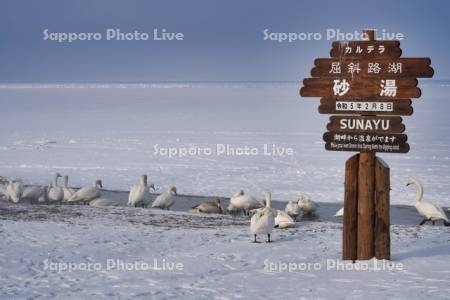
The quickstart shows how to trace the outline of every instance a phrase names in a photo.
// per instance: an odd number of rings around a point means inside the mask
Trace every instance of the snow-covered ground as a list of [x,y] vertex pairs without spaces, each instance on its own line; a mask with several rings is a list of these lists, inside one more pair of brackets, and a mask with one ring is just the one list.
[[273,231],[273,243],[252,244],[249,232],[249,220],[243,217],[211,215],[206,216],[138,208],[94,208],[87,206],[55,206],[0,203],[0,297],[5,299],[42,298],[68,299],[109,298],[165,299],[170,298],[195,299],[265,299],[269,297],[281,299],[297,298],[370,299],[402,298],[407,299],[448,299],[450,292],[450,236],[448,227],[426,225],[421,227],[416,225],[417,217],[412,208],[393,207],[392,246],[392,262],[374,261],[344,264],[340,259],[342,226],[339,221],[330,219],[329,211],[321,209],[322,221],[302,221],[294,228]]
[[[392,259],[390,263],[378,261],[345,265],[351,268],[359,267],[367,270],[344,270],[340,261],[342,226],[332,215],[342,206],[344,162],[352,153],[325,152],[322,138],[329,117],[317,113],[318,99],[299,99],[298,83],[195,84],[181,83],[144,85],[0,85],[0,175],[23,178],[27,184],[48,184],[54,172],[70,175],[71,186],[81,186],[101,177],[106,189],[123,191],[104,191],[106,197],[120,199],[125,206],[128,188],[137,182],[139,175],[146,173],[159,191],[175,184],[179,193],[205,197],[180,197],[172,212],[126,207],[95,208],[86,206],[54,206],[6,203],[0,200],[0,299],[41,298],[59,299],[114,298],[261,299],[272,298],[421,298],[448,299],[450,295],[450,233],[447,226],[417,226],[421,219],[412,205],[415,188],[404,186],[410,175],[422,181],[425,188],[425,199],[445,207],[450,206],[450,106],[447,98],[450,92],[449,84],[421,84],[423,99],[414,100],[415,115],[405,118],[411,151],[407,154],[381,155],[390,165],[392,180]],[[241,189],[261,199],[264,191],[272,191],[275,207],[282,208],[285,201],[297,198],[300,193],[307,193],[320,204],[318,218],[302,219],[295,228],[274,231],[274,243],[253,244],[249,235],[249,220],[243,217],[195,215],[183,212],[194,203],[213,196],[227,197]],[[161,149],[170,147],[212,149],[211,155],[197,153],[183,157],[169,157],[155,152],[155,145]],[[217,155],[217,144],[257,149],[257,155]],[[264,155],[264,145],[293,149],[293,155]],[[137,263],[139,267],[154,267],[155,261],[159,270],[122,270]],[[69,265],[75,268],[88,268],[92,270],[62,270]],[[168,271],[177,264],[181,269]]]
[[[188,194],[229,196],[242,188],[255,195],[262,195],[265,190],[271,190],[275,198],[284,201],[295,198],[301,193],[309,193],[314,200],[325,202],[342,202],[344,162],[352,153],[325,152],[322,137],[329,117],[317,113],[318,99],[301,99],[298,95],[299,83],[231,83],[199,84],[181,83],[177,84],[138,84],[124,85],[116,84],[26,85],[0,85],[1,120],[0,125],[0,175],[23,178],[28,183],[47,184],[55,171],[71,175],[71,183],[75,186],[85,185],[98,177],[108,189],[127,190],[143,172],[160,188],[175,184],[180,192]],[[421,83],[422,98],[413,102],[415,115],[403,118],[411,147],[410,154],[381,154],[391,167],[392,177],[392,202],[396,204],[412,204],[413,189],[406,189],[405,184],[410,175],[424,182],[425,198],[443,206],[449,206],[450,200],[450,106],[447,99],[450,92],[449,83]],[[212,149],[212,155],[199,154],[171,158],[155,152],[155,144],[158,149],[171,147]],[[217,144],[258,149],[258,155],[216,155]],[[264,145],[293,149],[294,155],[276,156],[264,155]]]

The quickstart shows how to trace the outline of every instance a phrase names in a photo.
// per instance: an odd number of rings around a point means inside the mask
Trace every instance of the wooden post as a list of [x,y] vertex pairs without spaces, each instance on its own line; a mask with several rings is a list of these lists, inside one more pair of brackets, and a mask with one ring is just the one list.
[[[390,180],[389,167],[373,152],[363,152],[353,156],[346,161],[345,182],[344,216],[343,225],[343,260],[367,260],[376,257],[382,259],[390,259],[389,204]],[[364,30],[367,40],[375,41],[375,30]]]
[[375,212],[374,207],[375,185],[375,153],[371,152],[361,152],[359,156],[358,179],[358,217],[357,233],[357,256],[358,260],[366,260],[371,259],[374,255],[374,218]]
[[375,39],[375,30],[373,29],[366,29],[364,30],[363,31],[363,32],[366,36],[369,41],[374,41]]
[[375,209],[376,213],[375,222],[375,257],[378,259],[385,259],[390,260],[390,170],[387,164],[382,159],[377,157],[375,164]]
[[345,193],[344,204],[343,227],[343,260],[357,260],[357,234],[358,194],[358,176],[359,154],[357,154],[346,160],[345,175]]

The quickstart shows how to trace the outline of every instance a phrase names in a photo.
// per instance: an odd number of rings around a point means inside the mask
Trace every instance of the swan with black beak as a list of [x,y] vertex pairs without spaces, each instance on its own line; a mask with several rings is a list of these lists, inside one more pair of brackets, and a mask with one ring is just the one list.
[[254,238],[254,242],[257,243],[257,234],[267,235],[268,239],[267,242],[271,242],[270,237],[272,231],[275,225],[275,219],[277,215],[277,211],[271,208],[271,195],[270,191],[265,193],[266,206],[260,209],[253,215],[251,219],[250,230]]
[[413,178],[410,178],[407,183],[407,186],[412,185],[416,185],[417,189],[415,198],[415,202],[414,204],[418,212],[423,218],[423,219],[419,225],[422,225],[429,221],[431,221],[434,226],[435,221],[442,220],[445,226],[450,226],[449,220],[442,208],[435,205],[431,203],[422,201],[423,195],[423,187],[421,183],[417,180]]

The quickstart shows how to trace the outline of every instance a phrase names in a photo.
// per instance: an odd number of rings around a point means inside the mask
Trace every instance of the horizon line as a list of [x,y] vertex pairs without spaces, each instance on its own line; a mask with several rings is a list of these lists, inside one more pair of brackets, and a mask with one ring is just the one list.
[[[288,80],[165,80],[143,81],[100,81],[102,80],[94,81],[0,81],[0,85],[14,85],[27,84],[40,85],[38,84],[47,85],[78,84],[138,84],[165,84],[202,83],[299,83],[303,82],[303,79],[295,80],[290,79]],[[445,79],[437,78],[439,79],[429,78],[418,78],[418,80],[439,82],[437,81],[446,82],[450,81],[450,79]]]

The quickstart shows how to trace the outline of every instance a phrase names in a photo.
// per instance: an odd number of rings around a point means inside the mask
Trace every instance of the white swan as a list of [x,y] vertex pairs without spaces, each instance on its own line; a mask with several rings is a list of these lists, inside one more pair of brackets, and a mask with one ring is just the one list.
[[71,203],[82,202],[87,203],[97,198],[100,198],[101,196],[102,181],[98,179],[92,185],[83,187],[77,191],[69,198],[68,202]]
[[434,226],[435,221],[442,220],[445,226],[450,226],[449,220],[441,207],[436,206],[431,203],[422,201],[423,195],[423,185],[417,180],[412,178],[407,181],[407,186],[413,184],[417,186],[417,189],[415,199],[415,206],[418,212],[423,218],[423,219],[419,225],[422,225],[431,220]]
[[89,206],[96,207],[109,207],[113,206],[114,207],[121,206],[121,202],[117,200],[106,198],[98,198],[89,202]]
[[148,185],[147,180],[147,175],[142,175],[140,178],[140,184],[138,185],[134,185],[130,190],[128,200],[128,206],[132,206],[136,207],[140,205],[143,207],[147,207],[151,200],[149,190],[151,187],[154,191],[155,189],[154,184],[152,184]]
[[275,228],[279,228],[282,229],[292,227],[296,224],[294,219],[287,213],[285,211],[277,210],[277,215],[275,218]]
[[240,191],[233,195],[234,196],[230,199],[230,203],[228,207],[228,211],[230,211],[243,210],[245,215],[249,215],[250,210],[251,210],[263,207],[263,205],[253,197],[249,195],[244,194],[244,190],[240,190]]
[[189,212],[196,213],[208,213],[223,214],[224,210],[221,204],[220,198],[216,198],[212,201],[204,202],[200,204],[196,205],[190,209],[189,208]]
[[64,192],[63,201],[66,202],[70,199],[70,198],[75,192],[75,190],[71,188],[70,189],[68,185],[69,177],[70,176],[66,175],[64,177],[63,194]]
[[309,215],[313,214],[317,211],[318,205],[318,204],[311,200],[310,200],[309,196],[305,195],[301,195],[298,200],[298,204],[300,208],[303,212],[304,214]]
[[23,191],[22,195],[22,199],[26,199],[33,203],[39,202],[39,199],[44,195],[45,191],[43,187],[39,186],[26,186]]
[[49,202],[62,202],[64,198],[64,193],[63,188],[58,185],[58,179],[63,176],[60,175],[62,174],[56,173],[54,176],[52,183],[48,191],[48,198]]
[[344,216],[344,207],[343,207],[337,211],[334,216],[334,217],[341,218]]
[[259,234],[268,235],[268,242],[270,242],[270,235],[275,225],[275,218],[277,215],[277,211],[271,208],[271,193],[266,191],[265,195],[266,203],[266,207],[260,209],[252,216],[250,226],[250,230],[254,238],[254,242],[257,243],[257,235]]
[[286,206],[285,208],[285,212],[291,217],[295,220],[300,214],[301,210],[299,204],[294,201],[289,201]]
[[152,204],[152,207],[155,208],[165,209],[169,210],[171,206],[175,203],[176,199],[177,193],[176,187],[173,186],[167,191],[157,196],[157,197]]
[[51,184],[48,186],[43,186],[42,189],[42,194],[38,197],[37,202],[40,203],[48,203],[48,191],[51,185]]
[[8,183],[6,186],[4,193],[7,199],[15,203],[18,203],[21,199],[24,188],[24,184],[23,184],[22,180],[18,179],[14,180],[10,180],[9,178],[7,179]]

